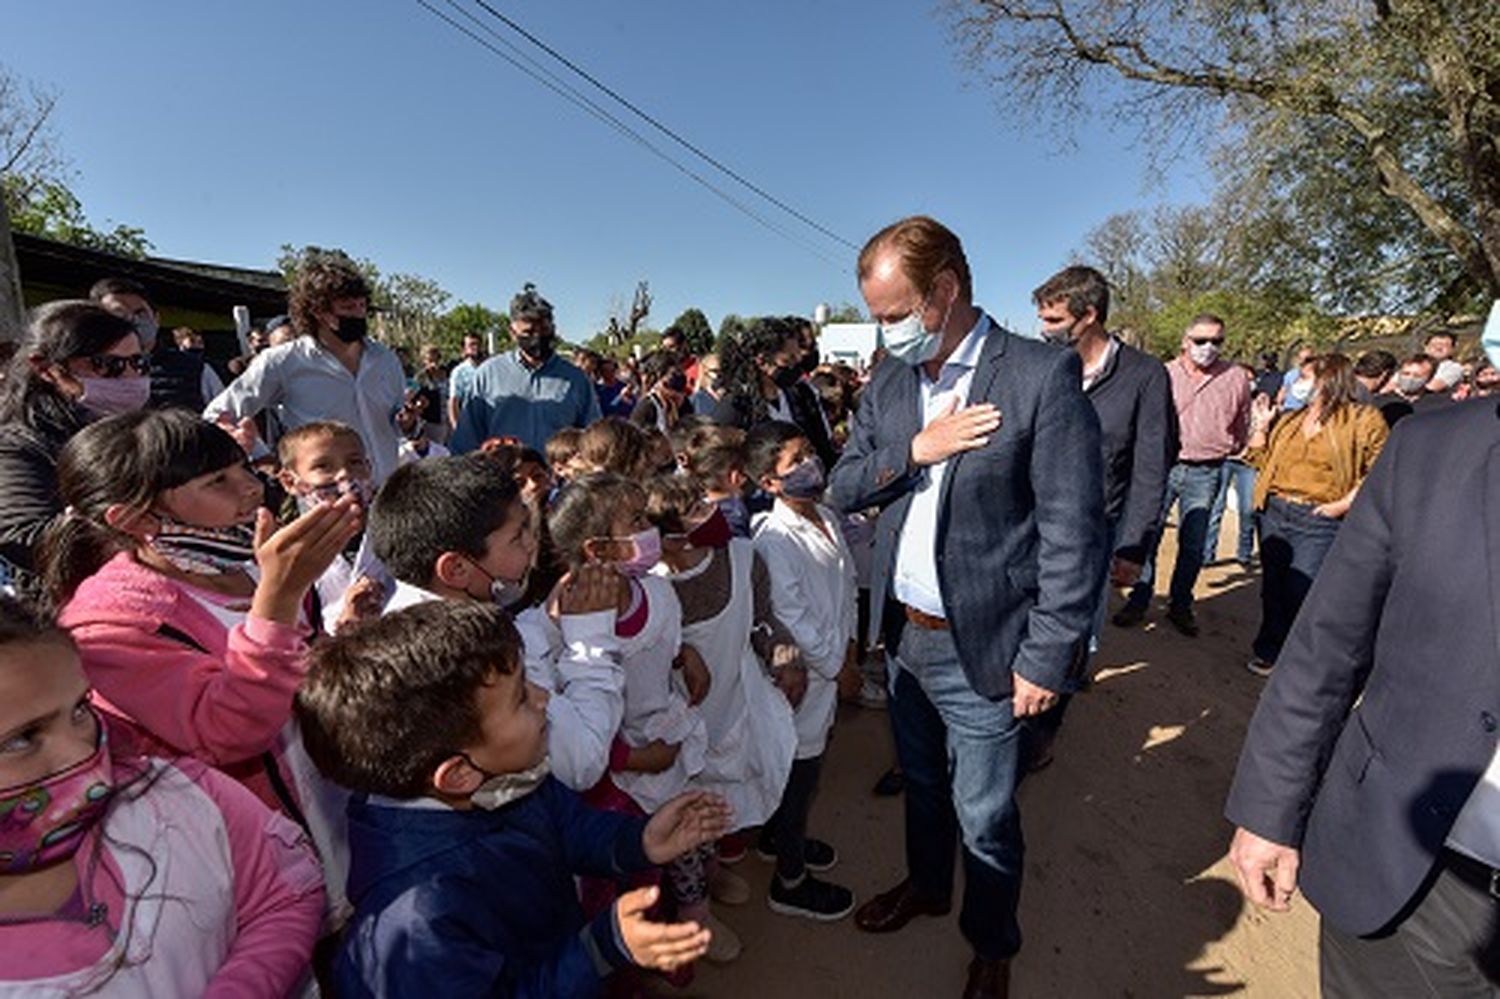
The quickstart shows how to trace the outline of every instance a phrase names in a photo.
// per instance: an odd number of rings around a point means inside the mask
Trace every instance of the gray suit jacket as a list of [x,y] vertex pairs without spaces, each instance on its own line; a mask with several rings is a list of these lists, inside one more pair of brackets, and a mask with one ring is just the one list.
[[[1104,567],[1106,541],[1102,507],[1100,432],[1094,409],[1081,391],[1081,364],[1077,354],[1013,335],[992,323],[969,389],[968,403],[991,402],[999,408],[1003,424],[984,447],[949,458],[940,498],[936,559],[945,612],[964,672],[977,692],[996,699],[1010,695],[1012,671],[1051,691],[1070,690],[1081,666]],[[921,430],[919,370],[889,359],[878,367],[863,395],[848,444],[830,478],[830,500],[846,511],[881,507],[874,558],[872,633],[878,636],[898,543],[913,491],[927,473],[909,463],[911,439]]]
[[1274,842],[1301,848],[1300,888],[1325,918],[1349,934],[1372,934],[1395,919],[1429,875],[1454,821],[1495,751],[1500,705],[1500,426],[1496,401],[1487,398],[1404,420],[1394,431],[1341,528],[1293,627],[1251,723],[1225,812],[1230,821]]

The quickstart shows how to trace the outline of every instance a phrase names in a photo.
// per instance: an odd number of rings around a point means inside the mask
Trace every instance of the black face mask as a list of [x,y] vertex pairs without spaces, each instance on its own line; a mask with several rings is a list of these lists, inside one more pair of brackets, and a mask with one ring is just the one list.
[[772,379],[779,388],[786,389],[792,387],[800,380],[802,372],[800,365],[792,365],[788,366],[778,366],[772,374]]
[[820,352],[818,348],[814,345],[803,358],[800,365],[801,372],[810,375],[816,370],[821,361]]
[[516,341],[519,348],[527,357],[535,361],[544,361],[552,356],[555,350],[556,338],[554,334],[546,333],[542,334],[533,334],[517,337]]
[[339,316],[338,324],[334,331],[335,336],[344,343],[353,343],[366,338],[368,331],[368,322],[365,317]]

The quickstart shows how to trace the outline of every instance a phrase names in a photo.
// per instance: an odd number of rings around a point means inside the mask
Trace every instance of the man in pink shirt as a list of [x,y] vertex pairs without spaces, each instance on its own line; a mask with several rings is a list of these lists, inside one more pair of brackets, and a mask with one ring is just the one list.
[[[1249,429],[1250,385],[1235,365],[1220,358],[1225,338],[1223,319],[1205,312],[1194,318],[1183,336],[1181,354],[1167,365],[1180,431],[1180,451],[1169,475],[1162,516],[1163,523],[1174,502],[1178,504],[1177,556],[1169,588],[1168,620],[1184,635],[1195,638],[1199,630],[1193,611],[1193,588],[1202,565],[1204,544],[1213,501],[1219,490],[1227,459],[1243,450]],[[1156,554],[1153,550],[1125,606],[1112,619],[1118,627],[1132,627],[1145,619],[1153,588]]]

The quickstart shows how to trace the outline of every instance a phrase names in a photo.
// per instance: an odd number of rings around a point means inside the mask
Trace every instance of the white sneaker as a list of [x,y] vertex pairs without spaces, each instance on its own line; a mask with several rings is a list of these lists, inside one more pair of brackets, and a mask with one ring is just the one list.
[[730,963],[739,957],[743,949],[742,943],[738,935],[725,924],[711,911],[704,924],[711,932],[711,939],[705,957],[708,961],[717,964]]

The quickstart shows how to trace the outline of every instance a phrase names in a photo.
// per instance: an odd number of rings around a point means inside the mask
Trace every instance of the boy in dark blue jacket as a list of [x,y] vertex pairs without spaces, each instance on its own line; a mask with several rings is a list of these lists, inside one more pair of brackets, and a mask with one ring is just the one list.
[[494,606],[443,601],[421,604],[372,621],[319,645],[295,706],[308,752],[327,777],[358,792],[348,812],[351,859],[348,894],[356,909],[335,967],[340,996],[409,996],[438,990],[445,996],[573,997],[598,995],[603,977],[629,963],[668,971],[705,953],[710,933],[694,923],[662,924],[646,920],[658,889],[631,891],[591,922],[584,919],[572,876],[616,877],[664,863],[725,833],[729,808],[713,794],[685,793],[647,820],[596,811],[547,774],[545,692],[525,682],[519,664],[520,640],[508,615]]

